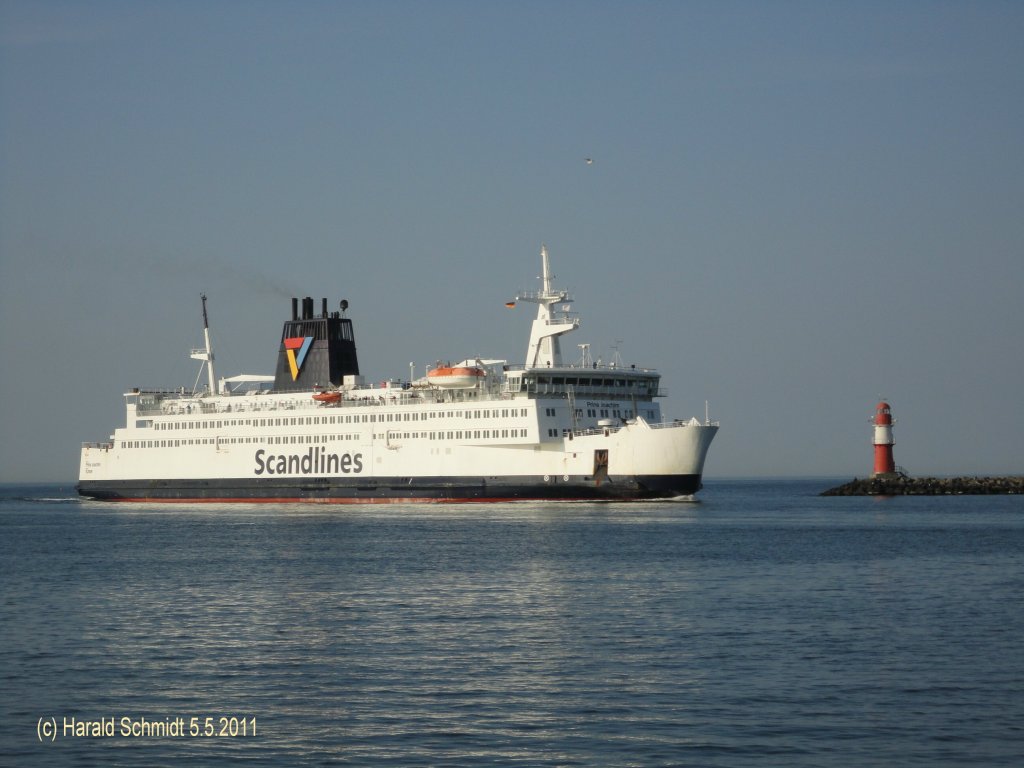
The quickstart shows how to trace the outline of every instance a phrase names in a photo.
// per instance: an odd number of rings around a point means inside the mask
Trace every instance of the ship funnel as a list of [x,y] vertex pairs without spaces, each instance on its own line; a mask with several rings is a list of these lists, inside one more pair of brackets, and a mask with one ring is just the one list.
[[300,317],[297,298],[292,299],[292,318],[285,321],[276,365],[274,391],[310,390],[315,386],[327,387],[343,385],[345,376],[360,375],[351,319],[328,313],[326,297],[322,301],[323,313],[316,317],[314,298],[304,297]]

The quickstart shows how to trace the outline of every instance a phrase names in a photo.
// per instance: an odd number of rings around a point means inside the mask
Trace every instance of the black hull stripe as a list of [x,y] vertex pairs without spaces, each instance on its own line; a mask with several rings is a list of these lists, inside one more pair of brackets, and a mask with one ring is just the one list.
[[84,497],[104,501],[225,502],[251,503],[256,502],[360,503],[421,502],[494,502],[520,500],[635,500],[669,498],[692,495],[701,488],[701,475],[658,475],[624,478],[609,478],[597,483],[591,478],[576,477],[526,478],[382,478],[357,480],[334,478],[302,479],[289,478],[259,479],[117,481],[80,481],[77,491]]

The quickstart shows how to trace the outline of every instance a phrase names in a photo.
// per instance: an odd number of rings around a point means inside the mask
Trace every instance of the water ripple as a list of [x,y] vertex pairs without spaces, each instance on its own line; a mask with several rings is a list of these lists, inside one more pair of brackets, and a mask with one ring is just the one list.
[[[78,505],[49,490],[0,498],[0,563],[6,578],[0,606],[0,763],[22,765],[228,764],[497,765],[913,766],[1018,765],[1024,755],[1021,585],[1024,581],[1024,517],[1020,499],[901,500],[881,508],[874,500],[820,500],[808,485],[739,483],[712,489],[702,505],[438,505],[329,511],[301,508]],[[49,747],[36,741],[36,720],[47,717],[256,717],[259,735],[243,739],[63,739]]]

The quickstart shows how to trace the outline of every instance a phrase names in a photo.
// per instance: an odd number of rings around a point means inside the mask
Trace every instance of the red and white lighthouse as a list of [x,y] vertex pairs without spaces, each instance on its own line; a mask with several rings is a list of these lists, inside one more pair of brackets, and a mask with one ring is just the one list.
[[873,477],[895,473],[896,469],[893,456],[894,439],[893,434],[893,422],[890,405],[884,401],[880,401],[877,406],[873,421],[874,427],[873,443],[874,447],[874,468]]

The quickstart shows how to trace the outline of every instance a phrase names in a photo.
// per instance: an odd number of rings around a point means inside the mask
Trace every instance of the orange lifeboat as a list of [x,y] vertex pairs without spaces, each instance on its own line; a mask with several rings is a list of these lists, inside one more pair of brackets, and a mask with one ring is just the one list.
[[458,366],[441,366],[427,372],[427,380],[429,384],[442,388],[474,388],[485,375],[484,370],[478,367]]
[[335,404],[341,401],[342,396],[340,391],[321,391],[312,395],[312,397],[315,401],[326,404]]

